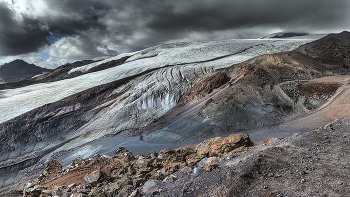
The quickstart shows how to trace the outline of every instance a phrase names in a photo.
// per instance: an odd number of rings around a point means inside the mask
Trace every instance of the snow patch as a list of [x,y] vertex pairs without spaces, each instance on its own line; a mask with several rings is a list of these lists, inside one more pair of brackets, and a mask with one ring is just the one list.
[[114,60],[118,60],[126,57],[130,57],[138,52],[134,52],[132,53],[124,53],[114,57],[100,61],[93,63],[89,64],[79,67],[71,69],[68,73],[69,74],[76,72],[80,72],[85,73],[92,69],[93,68],[100,65]]

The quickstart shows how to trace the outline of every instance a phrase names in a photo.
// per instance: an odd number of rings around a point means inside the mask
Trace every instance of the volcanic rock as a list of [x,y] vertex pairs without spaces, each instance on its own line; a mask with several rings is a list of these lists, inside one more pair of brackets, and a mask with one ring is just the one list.
[[229,81],[229,79],[226,73],[219,73],[214,75],[207,78],[193,87],[190,91],[186,92],[180,99],[178,104],[183,105],[191,101],[197,100],[202,98],[213,92],[213,90],[218,88],[225,84],[225,83]]
[[253,144],[250,140],[248,135],[246,134],[233,134],[229,136],[224,138],[221,137],[211,138],[197,145],[196,149],[197,153],[197,154],[202,155],[214,156],[219,155],[226,154],[230,152],[239,148],[242,150],[245,148],[252,146]]
[[56,160],[52,160],[46,164],[44,169],[43,173],[42,173],[45,178],[49,178],[61,172],[62,170],[62,165]]
[[101,177],[101,171],[97,170],[95,171],[94,171],[90,173],[85,175],[84,178],[86,183],[93,183],[98,181]]
[[310,43],[302,46],[295,50],[297,51],[310,56],[319,60],[325,63],[330,64],[339,69],[345,72],[348,72],[350,67],[350,40],[350,32],[344,31],[339,34],[330,34],[320,39]]

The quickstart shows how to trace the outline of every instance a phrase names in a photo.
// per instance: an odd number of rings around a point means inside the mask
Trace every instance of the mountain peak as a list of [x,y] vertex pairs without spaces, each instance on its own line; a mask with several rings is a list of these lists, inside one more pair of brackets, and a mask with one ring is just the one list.
[[273,33],[266,36],[262,37],[262,39],[271,38],[286,38],[293,37],[302,36],[309,35],[309,33],[303,32],[295,32],[283,31],[281,32]]
[[8,63],[6,63],[0,66],[0,68],[4,67],[17,66],[23,67],[29,65],[37,66],[33,64],[30,64],[27,62],[21,59],[17,59]]
[[29,64],[27,62],[21,59],[17,59],[11,62],[9,63],[25,63]]
[[25,61],[20,59],[17,59],[13,61],[0,66],[0,82],[6,83],[11,82],[18,81],[31,78],[34,76],[42,74],[46,72],[50,72],[52,70],[40,67],[39,67],[33,64],[30,64]]

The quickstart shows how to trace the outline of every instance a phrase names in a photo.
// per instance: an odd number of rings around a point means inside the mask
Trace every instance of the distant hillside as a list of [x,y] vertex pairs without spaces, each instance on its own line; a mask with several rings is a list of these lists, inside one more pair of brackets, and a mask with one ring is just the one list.
[[0,66],[0,83],[5,83],[18,81],[31,78],[37,75],[44,74],[44,73],[51,72],[51,69],[42,68],[37,66],[33,64],[29,64],[26,62],[22,60],[16,60],[14,61]]
[[278,32],[276,33],[270,34],[261,38],[261,39],[272,38],[286,38],[293,37],[304,36],[308,35],[308,33],[296,32]]

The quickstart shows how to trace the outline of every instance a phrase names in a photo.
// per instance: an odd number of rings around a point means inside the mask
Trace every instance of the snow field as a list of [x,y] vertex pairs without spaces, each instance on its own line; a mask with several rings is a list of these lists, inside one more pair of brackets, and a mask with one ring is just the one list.
[[[164,44],[137,52],[126,54],[122,54],[113,58],[73,69],[69,72],[86,72],[95,66],[127,56],[131,56],[125,63],[119,66],[96,72],[83,75],[70,79],[48,83],[37,84],[20,88],[3,90],[0,91],[0,123],[7,121],[29,111],[46,104],[58,101],[69,96],[96,86],[104,84],[140,73],[151,69],[169,66],[181,65],[185,69],[192,66],[196,72],[201,72],[202,70],[211,69],[215,70],[233,65],[263,54],[273,53],[292,50],[303,44],[313,41],[315,39],[285,39],[281,40],[271,39],[256,39],[254,40],[230,40],[210,42],[177,43],[171,44]],[[128,93],[131,99],[119,104],[115,109],[126,109],[126,105],[130,104],[135,105],[130,100],[139,100],[136,104],[136,109],[142,108],[143,109],[153,106],[161,105],[165,108],[159,112],[152,112],[157,117],[162,114],[175,105],[179,96],[184,91],[177,92],[175,96],[168,90],[174,90],[175,86],[169,84],[173,83],[181,86],[184,85],[178,82],[184,79],[185,70],[181,72],[174,70],[170,71],[166,69],[157,71],[156,77],[160,78],[163,74],[164,79],[156,80],[160,85],[151,88],[146,86],[155,82],[153,78],[151,80],[142,82]],[[184,81],[190,85],[198,78],[189,74]],[[162,95],[162,99],[155,99],[152,95]],[[127,110],[119,111],[119,113],[130,113],[129,109]],[[138,126],[145,123],[144,121],[136,121]],[[189,86],[185,86],[184,90],[188,90]],[[125,125],[131,126],[130,121]],[[140,88],[144,85],[148,88]],[[157,106],[154,110],[159,110]],[[176,73],[182,73],[177,76]]]

